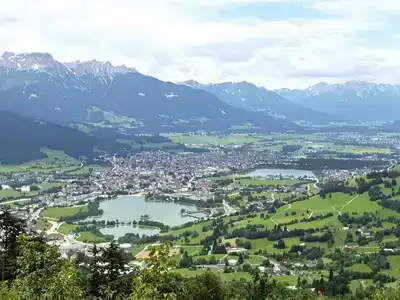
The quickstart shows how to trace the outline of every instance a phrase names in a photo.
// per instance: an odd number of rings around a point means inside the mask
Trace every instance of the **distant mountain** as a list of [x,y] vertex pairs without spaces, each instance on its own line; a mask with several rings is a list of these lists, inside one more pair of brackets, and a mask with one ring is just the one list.
[[48,148],[52,150],[60,150],[73,157],[78,158],[81,156],[91,159],[99,156],[97,151],[101,150],[113,153],[121,153],[126,147],[111,139],[102,139],[91,136],[74,129],[60,126],[41,121],[19,116],[20,115],[5,111],[0,111],[0,135],[1,139],[0,156],[0,163],[11,164],[18,164],[27,161],[39,159],[46,157],[41,151],[42,148]]
[[68,63],[64,64],[57,61],[49,54],[44,53],[16,54],[7,52],[0,58],[0,109],[12,111],[25,116],[36,118],[63,125],[69,125],[84,131],[96,134],[100,131],[116,131],[120,134],[138,133],[185,132],[201,130],[229,132],[233,130],[250,130],[268,132],[274,131],[297,130],[298,126],[286,120],[281,120],[258,112],[246,111],[227,104],[209,92],[168,82],[164,82],[152,77],[146,76],[124,66],[115,67],[108,63],[102,63],[97,61]]
[[293,121],[304,121],[322,123],[335,120],[335,117],[320,113],[309,108],[292,102],[274,92],[247,82],[240,82],[236,83],[228,82],[216,84],[201,84],[195,81],[191,80],[180,83],[197,89],[202,89],[210,92],[226,103],[245,110],[257,112],[261,112],[276,119],[281,119]]
[[111,80],[117,74],[133,73],[137,73],[137,70],[133,68],[129,68],[124,65],[118,66],[114,66],[109,62],[103,62],[95,60],[83,62],[78,61],[74,62],[68,62],[64,65],[76,72],[80,75],[90,74],[95,77],[103,79],[107,81]]
[[399,119],[400,103],[400,86],[370,83],[359,81],[352,81],[341,84],[332,84],[320,83],[306,89],[300,90],[281,89],[276,91],[279,95],[288,99],[294,102],[299,103],[312,109],[325,113],[339,115],[349,121],[363,120],[364,121],[384,120],[386,121]]

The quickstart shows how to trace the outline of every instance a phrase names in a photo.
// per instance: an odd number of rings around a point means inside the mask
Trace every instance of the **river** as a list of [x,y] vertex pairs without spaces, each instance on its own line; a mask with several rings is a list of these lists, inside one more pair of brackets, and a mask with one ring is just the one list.
[[258,169],[246,174],[246,176],[257,177],[266,177],[275,176],[290,177],[292,176],[296,178],[306,176],[310,178],[316,178],[315,174],[311,171],[306,170],[286,169]]
[[[104,212],[103,216],[87,218],[85,221],[89,221],[95,219],[99,221],[104,220],[114,221],[118,219],[121,222],[139,221],[142,215],[148,215],[151,220],[158,221],[170,226],[176,226],[191,221],[195,220],[195,218],[187,216],[180,216],[181,209],[185,209],[187,211],[192,211],[197,210],[195,206],[186,205],[169,202],[145,201],[144,196],[122,196],[115,199],[103,201],[100,203],[100,207]],[[99,230],[104,234],[112,234],[117,238],[129,233],[137,233],[141,235],[152,235],[158,233],[159,230],[152,228],[128,226],[121,226],[106,227]],[[200,217],[206,216],[201,214],[195,214]]]

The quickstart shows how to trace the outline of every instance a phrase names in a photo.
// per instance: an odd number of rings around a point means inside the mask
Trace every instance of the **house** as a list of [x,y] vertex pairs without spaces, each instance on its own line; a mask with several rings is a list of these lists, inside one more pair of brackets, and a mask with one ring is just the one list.
[[234,259],[232,259],[228,260],[229,267],[230,266],[236,266],[238,261]]
[[273,272],[275,275],[279,275],[283,272],[281,270],[278,266],[274,266],[273,271]]
[[358,249],[359,247],[359,245],[355,243],[349,243],[344,246],[346,249]]
[[386,252],[394,252],[394,250],[389,248],[384,248],[383,250]]
[[47,241],[64,241],[64,236],[62,234],[54,233],[55,234],[50,234],[46,236]]

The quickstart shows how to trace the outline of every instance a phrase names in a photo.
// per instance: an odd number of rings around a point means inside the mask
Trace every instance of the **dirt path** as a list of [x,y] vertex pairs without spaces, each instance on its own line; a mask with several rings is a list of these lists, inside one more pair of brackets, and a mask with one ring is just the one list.
[[358,194],[345,204],[339,208],[341,209],[339,211],[336,207],[332,207],[332,209],[336,211],[340,216],[342,216],[342,212],[343,208],[350,204],[361,195]]
[[340,216],[342,216],[342,212],[343,208],[350,204],[356,199],[360,196],[359,194],[357,195],[350,200],[345,204],[340,207],[340,210],[339,210],[335,207],[333,205],[332,209],[337,212]]
[[331,208],[336,211],[340,216],[342,215],[341,211],[338,210],[334,207]]
[[288,210],[291,209],[292,205],[290,203],[289,206],[283,211],[277,214],[272,217],[271,216],[271,221],[276,225],[280,225],[273,219],[276,217],[284,213]]

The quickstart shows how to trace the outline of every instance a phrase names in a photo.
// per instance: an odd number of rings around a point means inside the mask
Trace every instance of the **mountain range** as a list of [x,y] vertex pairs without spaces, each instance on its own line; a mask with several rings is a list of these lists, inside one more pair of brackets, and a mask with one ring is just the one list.
[[[400,109],[400,86],[352,81],[341,84],[320,83],[305,89],[287,89],[271,90],[246,82],[231,82],[204,84],[191,80],[179,83],[166,82],[143,74],[125,65],[115,66],[108,62],[93,61],[58,62],[50,53],[19,53],[5,52],[0,58],[0,116],[2,120],[0,131],[6,144],[0,153],[0,160],[16,162],[24,159],[23,155],[16,155],[12,149],[23,148],[29,159],[41,157],[40,146],[64,150],[72,156],[83,156],[90,157],[96,154],[95,150],[100,149],[112,152],[123,150],[127,146],[115,141],[133,140],[143,144],[144,140],[137,140],[138,134],[150,134],[161,143],[170,141],[157,133],[202,131],[227,133],[236,132],[275,132],[294,131],[329,130],[330,124],[337,131],[355,128],[360,121],[397,120]],[[73,145],[82,144],[82,152],[76,151],[60,140],[69,138]],[[397,130],[399,122],[391,122],[388,130]],[[337,123],[348,123],[347,127],[337,127]],[[313,127],[322,124],[326,126]]]
[[224,102],[228,104],[248,111],[259,112],[277,119],[293,121],[302,121],[314,123],[326,123],[329,121],[336,121],[340,118],[336,116],[331,116],[324,113],[318,112],[301,104],[290,101],[281,96],[276,92],[268,90],[263,87],[258,87],[252,83],[244,82],[232,83],[234,82],[227,82],[216,84],[201,84],[196,81],[191,80],[180,83],[189,86],[193,88],[205,90],[213,94]]
[[334,84],[320,83],[305,89],[279,89],[274,92],[296,104],[300,104],[314,110],[327,114],[339,116],[344,120],[348,122],[365,121],[376,121],[380,120],[387,121],[399,119],[400,105],[400,86],[385,84],[368,83],[361,81],[351,81],[341,84]]
[[56,60],[48,53],[27,53],[17,54],[6,52],[0,59],[0,109],[62,125],[73,126],[98,135],[105,131],[113,130],[121,134],[171,132],[191,132],[199,130],[228,132],[242,128],[246,130],[250,128],[264,132],[292,130],[299,130],[298,126],[289,120],[284,120],[258,112],[248,111],[229,105],[210,92],[159,80],[142,74],[133,69],[124,66],[114,67],[108,62],[104,63],[96,61],[67,63],[62,63]]

